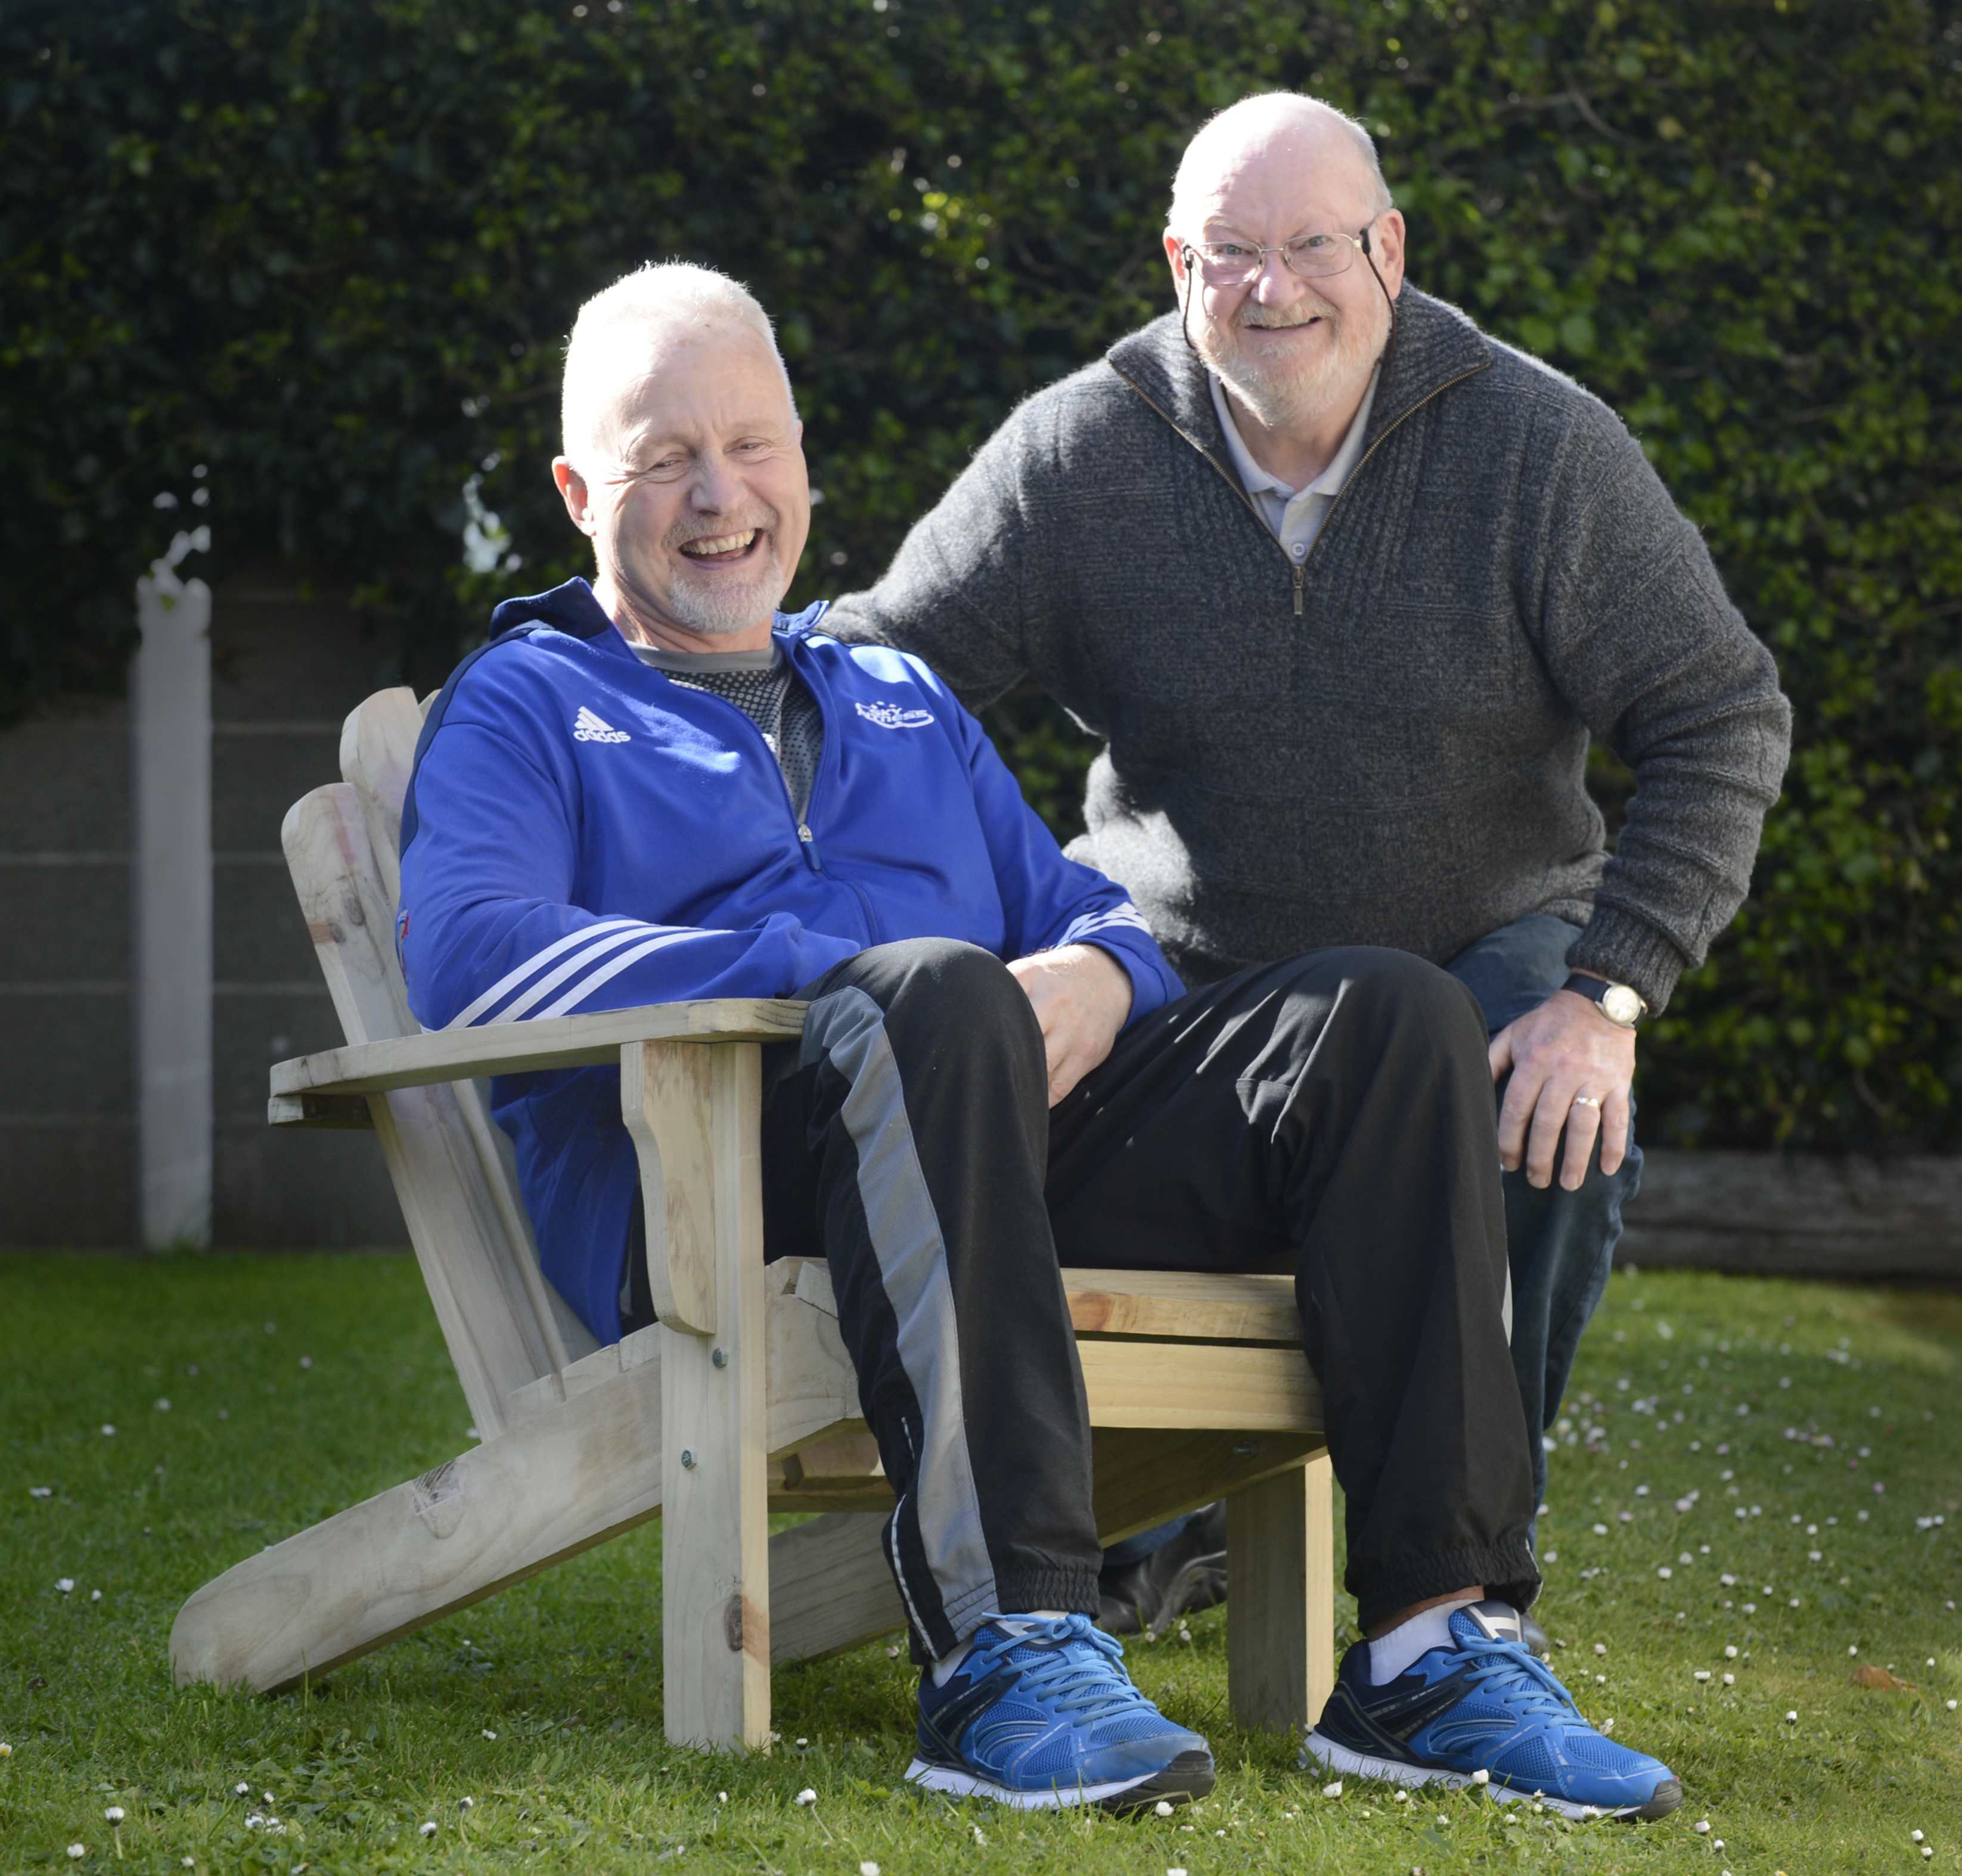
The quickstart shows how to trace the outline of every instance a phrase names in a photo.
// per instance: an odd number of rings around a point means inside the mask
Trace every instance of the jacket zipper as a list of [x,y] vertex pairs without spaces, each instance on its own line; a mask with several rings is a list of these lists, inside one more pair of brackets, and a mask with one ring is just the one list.
[[1435,387],[1387,426],[1358,461],[1333,500],[1307,555],[1297,563],[1266,521],[1236,474],[1181,427],[1158,402],[1114,364],[1111,369],[1225,479],[1275,546],[1291,570],[1294,616],[1305,617],[1305,577],[1307,565],[1324,538],[1335,510],[1366,465],[1397,428],[1443,391],[1491,367],[1482,363]]
[[[869,945],[882,943],[881,928],[869,895],[858,884],[846,877],[827,875],[836,884],[841,884],[856,897],[865,925]],[[797,834],[812,871],[823,874],[826,871],[820,851],[807,819],[819,786],[820,774],[814,774],[812,779],[812,804],[807,804],[807,818],[797,820]],[[823,735],[823,749],[829,753],[835,748],[836,727],[828,717],[824,697],[818,685],[799,670],[785,652],[797,680],[804,682],[819,711]],[[777,765],[787,800],[790,794],[780,762]],[[791,802],[793,819],[796,819],[794,802]]]
[[[687,689],[731,711],[763,746],[775,772],[802,853],[810,870],[817,874],[824,871],[821,855],[814,835],[807,822],[808,805],[805,817],[799,816],[780,761],[753,718],[738,705],[714,692],[690,685],[676,684],[676,688]],[[812,695],[823,721],[823,705],[813,689]],[[812,786],[814,797],[818,778],[813,775]]]
[[[772,750],[772,759],[797,828],[797,836],[812,871],[821,874],[824,870],[821,855],[808,820],[819,785],[820,776],[814,772],[811,779],[810,800],[807,802],[804,815],[799,816],[780,761]],[[823,749],[832,748],[832,727],[826,720],[824,703],[816,686],[810,683],[795,665],[787,645],[783,654],[795,682],[804,683],[819,712]],[[780,710],[778,719],[780,730],[783,716]]]
[[[775,773],[802,852],[810,871],[822,874],[826,872],[817,842],[808,823],[809,804],[804,817],[799,817],[781,765],[753,718],[739,706],[714,692],[684,685],[676,685],[730,709],[764,746]],[[868,893],[853,880],[828,875],[852,893],[858,902],[871,944],[882,943],[880,924]],[[832,747],[833,727],[826,714],[824,700],[818,688],[792,664],[797,679],[805,683],[820,713],[827,751]],[[812,796],[814,802],[820,777],[813,775]]]

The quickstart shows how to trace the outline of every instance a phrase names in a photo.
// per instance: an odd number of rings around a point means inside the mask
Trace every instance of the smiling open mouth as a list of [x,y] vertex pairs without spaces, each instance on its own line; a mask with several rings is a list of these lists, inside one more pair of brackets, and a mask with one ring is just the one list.
[[754,528],[724,535],[699,538],[680,543],[679,551],[694,561],[716,565],[733,564],[743,560],[759,537],[760,530]]

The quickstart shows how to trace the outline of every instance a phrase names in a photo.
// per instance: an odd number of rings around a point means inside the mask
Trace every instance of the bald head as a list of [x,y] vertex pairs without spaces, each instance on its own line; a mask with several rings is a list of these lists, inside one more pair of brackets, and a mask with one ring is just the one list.
[[1293,93],[1272,93],[1244,99],[1216,115],[1198,130],[1185,150],[1174,182],[1168,231],[1184,239],[1197,239],[1203,225],[1224,203],[1252,190],[1264,194],[1308,187],[1336,212],[1335,225],[1360,229],[1393,206],[1372,138],[1360,123],[1318,100]]

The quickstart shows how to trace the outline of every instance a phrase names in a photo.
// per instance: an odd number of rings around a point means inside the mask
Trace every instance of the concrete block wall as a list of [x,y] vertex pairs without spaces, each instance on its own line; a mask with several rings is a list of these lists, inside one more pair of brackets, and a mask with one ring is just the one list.
[[131,961],[129,737],[127,707],[119,702],[56,708],[0,736],[0,1243],[103,1245],[129,1242],[135,1235],[134,1095],[129,981]]
[[[286,807],[311,788],[337,779],[339,726],[356,702],[392,679],[357,620],[331,602],[310,602],[276,583],[243,581],[216,594],[212,626],[215,1161],[212,1233],[216,1246],[273,1248],[401,1245],[407,1238],[373,1136],[363,1132],[275,1133],[264,1125],[267,1070],[271,1061],[342,1040],[286,873],[279,833]],[[129,733],[126,707],[117,702],[63,705],[0,734],[0,797],[11,809],[0,828],[0,1246],[120,1247],[136,1242],[136,1168],[132,1073]]]
[[[273,1133],[264,1122],[269,1063],[341,1040],[286,874],[278,836],[286,807],[313,786],[336,779],[341,719],[364,696],[396,679],[353,617],[267,580],[240,581],[216,594],[212,625],[215,1171],[213,1243],[270,1249],[398,1245],[407,1238],[373,1136],[364,1132]],[[131,998],[130,737],[125,705],[67,702],[0,735],[0,1247],[127,1248],[138,1239]],[[1619,1258],[1644,1264],[1962,1282],[1962,1159],[1873,1162],[1650,1149],[1642,1195],[1630,1208]]]

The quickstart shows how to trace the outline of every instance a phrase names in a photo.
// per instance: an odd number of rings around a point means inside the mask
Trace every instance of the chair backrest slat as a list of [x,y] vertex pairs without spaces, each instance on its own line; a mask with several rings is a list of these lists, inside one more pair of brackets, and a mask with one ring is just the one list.
[[[375,694],[351,712],[344,722],[339,756],[344,778],[360,801],[378,874],[390,910],[391,925],[400,904],[400,833],[405,799],[424,716],[435,693],[419,706],[411,689],[399,687]],[[518,1190],[508,1146],[490,1117],[488,1082],[455,1084],[459,1108],[507,1238],[522,1251],[516,1263],[555,1366],[563,1367],[568,1348],[574,1359],[596,1346],[589,1333],[542,1277],[531,1228]],[[398,964],[391,944],[388,964],[392,978],[400,985]]]
[[360,802],[354,788],[340,782],[315,789],[289,810],[282,828],[283,845],[311,937],[347,1040],[361,1041],[415,1034],[420,1027],[408,1009],[405,986],[392,951],[392,911],[377,874]]
[[361,801],[372,849],[386,899],[391,907],[398,906],[401,896],[399,852],[402,812],[423,719],[413,691],[404,686],[374,694],[351,712],[344,721],[339,753],[343,778],[355,788]]
[[[405,1221],[474,1421],[487,1439],[504,1428],[508,1395],[596,1346],[540,1275],[534,1242],[481,1087],[468,1082],[392,1093],[369,1103]],[[421,716],[411,692],[384,692],[351,714],[343,734],[343,759],[350,780],[315,790],[288,813],[283,839],[302,910],[347,1041],[354,1043],[416,1032],[394,946],[401,807]]]

